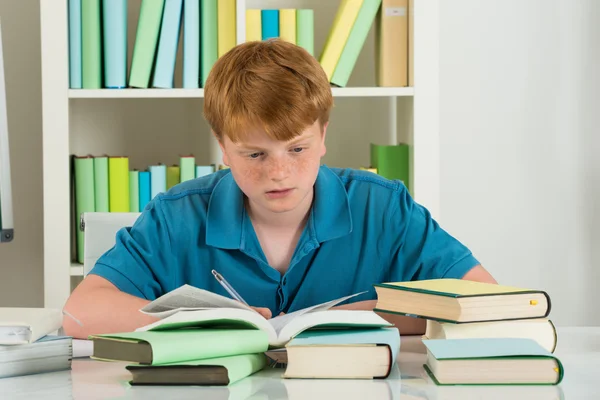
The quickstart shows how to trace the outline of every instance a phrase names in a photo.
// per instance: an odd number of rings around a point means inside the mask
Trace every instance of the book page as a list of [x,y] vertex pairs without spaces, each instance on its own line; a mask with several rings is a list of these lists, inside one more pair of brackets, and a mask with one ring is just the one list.
[[252,308],[248,307],[242,303],[232,299],[201,289],[186,284],[160,297],[143,307],[140,311],[145,314],[160,318],[165,318],[180,311],[220,308],[230,308],[250,310],[255,312]]
[[327,310],[348,299],[367,292],[364,292],[358,293],[337,299],[306,308],[287,314],[270,319],[269,322],[274,329],[277,334],[278,335],[285,326],[293,320],[298,317],[307,313]]

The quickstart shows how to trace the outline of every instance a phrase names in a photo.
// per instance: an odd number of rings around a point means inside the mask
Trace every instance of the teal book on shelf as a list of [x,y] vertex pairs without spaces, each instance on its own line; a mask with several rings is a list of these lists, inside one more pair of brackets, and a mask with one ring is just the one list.
[[279,10],[275,9],[266,9],[262,10],[261,9],[262,37],[263,40],[279,37]]
[[138,176],[139,186],[139,212],[143,211],[146,206],[150,201],[151,197],[150,180],[150,171],[140,171]]
[[217,20],[218,16],[217,5],[217,0],[202,0],[201,5],[201,84],[203,88],[209,73],[218,57],[218,40]]
[[148,88],[153,67],[161,24],[165,0],[142,0],[136,33],[135,41],[133,50],[132,63],[129,80],[129,86],[140,88]]
[[102,48],[101,31],[101,5],[100,0],[86,0],[82,2],[81,12],[82,10],[82,19],[81,23],[82,29],[82,87],[85,89],[100,89],[102,85],[101,46]]
[[102,0],[103,45],[104,57],[104,87],[112,89],[121,89],[126,87],[127,63],[127,14],[128,0]]
[[158,88],[173,88],[174,84],[174,76],[181,25],[183,0],[166,0],[161,25],[157,56],[152,86]]
[[154,165],[149,167],[150,173],[150,187],[151,191],[150,195],[150,199],[153,199],[157,195],[162,192],[166,192],[167,182],[167,167],[164,165]]
[[195,89],[199,87],[200,75],[200,0],[184,0],[183,23],[183,88]]
[[82,0],[69,0],[69,66],[70,88],[73,89],[82,89],[82,37],[81,4]]

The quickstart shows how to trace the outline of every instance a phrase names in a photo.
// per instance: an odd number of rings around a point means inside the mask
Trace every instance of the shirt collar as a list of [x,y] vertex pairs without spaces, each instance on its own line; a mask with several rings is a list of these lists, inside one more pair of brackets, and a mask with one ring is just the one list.
[[[237,185],[231,173],[227,173],[215,186],[209,201],[206,226],[206,243],[211,246],[226,249],[241,249],[243,244],[243,223],[245,216],[243,194]],[[344,185],[338,176],[326,166],[321,166],[315,184],[315,195],[310,217],[312,226],[311,233],[315,235],[315,239],[320,243],[340,237],[352,232],[352,221],[348,196]]]

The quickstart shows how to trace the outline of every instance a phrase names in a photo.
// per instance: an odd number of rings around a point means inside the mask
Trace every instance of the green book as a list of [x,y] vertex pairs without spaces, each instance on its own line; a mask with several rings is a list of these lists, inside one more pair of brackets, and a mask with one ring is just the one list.
[[471,339],[448,339],[422,340],[427,350],[427,361],[424,368],[437,385],[528,385],[537,384],[556,385],[563,380],[564,371],[561,361],[534,340],[527,338],[475,338]]
[[130,87],[148,88],[153,67],[161,24],[165,0],[142,0],[133,52],[129,83]]
[[314,10],[310,9],[298,9],[296,13],[296,28],[297,30],[296,35],[297,45],[304,48],[310,54],[314,56]]
[[139,171],[135,170],[129,172],[129,212],[139,212]]
[[166,178],[167,190],[180,183],[180,167],[176,165],[172,165],[174,166],[167,167],[167,176]]
[[412,192],[412,188],[410,178],[410,148],[408,144],[388,145],[379,145],[371,143],[370,152],[371,167],[377,168],[377,173],[385,178],[393,180],[399,180]]
[[195,156],[189,156],[185,157],[180,157],[180,182],[184,182],[195,178]]
[[99,89],[102,87],[101,48],[101,7],[100,0],[86,0],[82,2],[81,14],[82,22],[82,85],[84,89]]
[[201,3],[201,81],[202,88],[205,85],[207,78],[212,67],[218,58],[218,38],[217,34],[218,30],[217,23],[218,14],[217,9],[217,0],[203,0]]
[[345,87],[353,70],[361,50],[364,44],[381,4],[381,0],[364,0],[343,50],[334,71],[331,82],[340,87]]
[[[76,227],[78,228],[81,215],[85,212],[95,212],[94,179],[94,159],[90,156],[79,157],[75,155],[74,159],[75,191]],[[77,257],[77,261],[82,264],[84,260],[84,232],[79,229],[76,229]]]
[[109,157],[109,212],[129,212],[129,161],[127,157]]
[[94,157],[94,182],[95,202],[96,212],[109,212],[109,192],[108,169],[108,157]]
[[102,360],[123,361],[148,365],[155,365],[245,354],[262,353],[268,349],[268,337],[266,333],[257,329],[174,329],[176,330],[130,332],[111,334],[92,335],[88,338],[93,340],[93,358]]
[[224,386],[232,384],[261,370],[267,365],[267,359],[264,353],[256,353],[214,358],[157,365],[129,365],[125,368],[132,373],[131,385],[197,385]]

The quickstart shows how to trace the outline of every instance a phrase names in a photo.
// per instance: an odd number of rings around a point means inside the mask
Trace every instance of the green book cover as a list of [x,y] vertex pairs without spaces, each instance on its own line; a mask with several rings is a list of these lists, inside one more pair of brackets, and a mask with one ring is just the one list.
[[218,30],[217,23],[218,14],[217,7],[217,0],[202,0],[201,5],[201,84],[204,88],[207,78],[212,67],[218,58],[218,38],[217,34]]
[[139,171],[134,170],[129,172],[129,201],[130,203],[129,208],[129,212],[139,212]]
[[129,159],[126,157],[109,157],[109,206],[110,212],[129,212]]
[[132,64],[130,73],[129,86],[141,88],[148,88],[153,67],[161,24],[165,0],[142,0],[133,52]]
[[108,157],[94,157],[94,168],[95,202],[96,212],[109,212],[109,197],[108,166]]
[[111,334],[93,335],[88,338],[94,340],[94,351],[93,358],[134,362],[138,363],[141,359],[146,358],[145,364],[155,365],[245,354],[263,353],[268,350],[268,336],[266,332],[256,329],[175,329],[173,330],[137,332],[130,332]]
[[167,178],[166,182],[167,186],[167,190],[180,183],[180,167],[176,165],[171,166],[167,167]]
[[222,384],[225,385],[230,385],[263,369],[267,364],[267,359],[264,353],[256,353],[252,354],[243,354],[230,356],[163,364],[154,366],[152,365],[129,365],[126,367],[132,374],[136,370],[144,370],[146,374],[150,372],[155,374],[152,380],[152,384],[172,384],[166,373],[170,370],[174,370],[189,377],[194,370],[198,377],[190,379],[202,382],[204,380],[208,384],[214,381],[214,377],[207,375],[214,374],[210,367],[221,367],[225,369],[227,378]]
[[99,89],[102,87],[101,46],[101,7],[100,0],[84,0],[82,4],[81,12],[82,24],[82,85],[84,89]]
[[180,157],[180,182],[184,182],[195,178],[195,157],[192,156]]
[[[92,156],[76,157],[74,159],[75,191],[76,227],[79,227],[80,216],[83,212],[95,212],[94,177],[94,160]],[[76,228],[77,256],[77,261],[82,264],[84,260],[84,232]]]
[[296,35],[297,45],[304,48],[310,54],[314,56],[314,10],[310,9],[298,9],[296,13],[296,26],[297,30]]
[[370,152],[371,167],[377,168],[377,173],[385,178],[393,180],[400,180],[408,189],[410,193],[412,189],[410,178],[410,148],[408,144],[388,145],[379,145],[371,143]]
[[362,5],[359,12],[334,71],[331,82],[340,87],[345,87],[353,70],[359,55],[370,30],[376,15],[381,5],[381,0],[365,0]]

